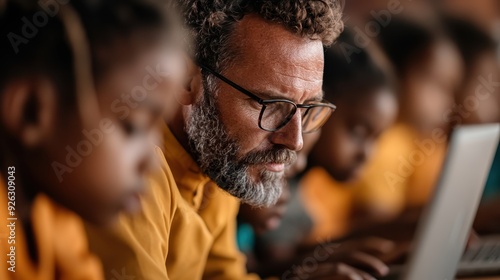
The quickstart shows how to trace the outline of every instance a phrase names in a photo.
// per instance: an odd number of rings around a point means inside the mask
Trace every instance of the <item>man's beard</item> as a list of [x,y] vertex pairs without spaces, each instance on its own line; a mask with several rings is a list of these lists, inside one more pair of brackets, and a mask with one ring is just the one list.
[[191,153],[202,171],[206,174],[224,190],[230,194],[238,198],[243,202],[254,206],[265,207],[274,205],[280,197],[285,180],[283,172],[279,173],[272,172],[264,168],[257,173],[258,179],[251,178],[250,166],[261,165],[268,163],[283,163],[287,166],[296,160],[296,152],[282,147],[276,147],[262,151],[251,152],[238,159],[239,146],[238,142],[229,136],[220,118],[220,114],[214,97],[209,93],[205,91],[201,101],[193,106],[191,114],[187,121],[186,129],[191,147]]

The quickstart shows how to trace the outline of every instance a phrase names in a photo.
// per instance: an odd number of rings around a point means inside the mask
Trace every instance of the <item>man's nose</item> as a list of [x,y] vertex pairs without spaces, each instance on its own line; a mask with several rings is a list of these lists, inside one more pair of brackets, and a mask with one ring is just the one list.
[[287,124],[279,130],[272,133],[270,141],[274,144],[283,146],[290,150],[295,151],[299,151],[303,148],[302,125],[302,120],[301,115],[297,112]]

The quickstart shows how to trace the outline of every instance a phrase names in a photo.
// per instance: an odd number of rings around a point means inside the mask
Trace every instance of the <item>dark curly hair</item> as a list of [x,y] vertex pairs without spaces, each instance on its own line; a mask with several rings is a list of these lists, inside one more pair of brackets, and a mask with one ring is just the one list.
[[187,27],[192,31],[195,44],[194,52],[197,60],[220,71],[230,63],[236,51],[230,42],[235,24],[248,14],[256,14],[269,21],[279,23],[295,34],[315,40],[321,40],[324,46],[329,46],[341,32],[343,28],[341,17],[341,4],[336,0],[288,0],[284,1],[262,0],[189,0],[178,2],[183,11]]

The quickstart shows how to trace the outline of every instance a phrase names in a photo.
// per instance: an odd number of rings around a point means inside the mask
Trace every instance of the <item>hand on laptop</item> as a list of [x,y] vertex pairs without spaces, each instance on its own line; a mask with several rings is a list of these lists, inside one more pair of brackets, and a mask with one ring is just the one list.
[[[320,263],[312,273],[308,273],[308,276],[305,278],[300,278],[304,275],[299,274],[293,275],[288,275],[290,276],[281,279],[304,279],[327,280],[376,280],[376,278],[368,273],[343,263]],[[297,278],[293,278],[296,276]]]
[[409,240],[405,240],[407,241],[397,241],[394,250],[380,256],[379,255],[380,258],[385,264],[390,265],[396,265],[403,264],[406,262],[411,249],[412,242]]
[[481,246],[481,239],[480,237],[474,229],[471,229],[470,234],[469,232],[469,237],[467,241],[466,246],[467,249],[476,247]]
[[395,244],[391,241],[384,239],[372,237],[353,240],[349,240],[341,243],[322,245],[325,250],[329,255],[328,259],[318,266],[318,275],[315,277],[323,277],[324,272],[332,279],[375,279],[370,274],[377,276],[384,276],[388,274],[389,270],[388,266],[379,257],[391,253],[395,248]]

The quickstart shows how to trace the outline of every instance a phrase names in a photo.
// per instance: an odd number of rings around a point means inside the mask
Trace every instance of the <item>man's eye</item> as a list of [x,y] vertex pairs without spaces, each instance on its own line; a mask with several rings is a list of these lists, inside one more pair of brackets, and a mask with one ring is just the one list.
[[258,110],[260,110],[262,105],[257,101],[253,99],[247,99],[248,103],[249,103],[251,108]]

